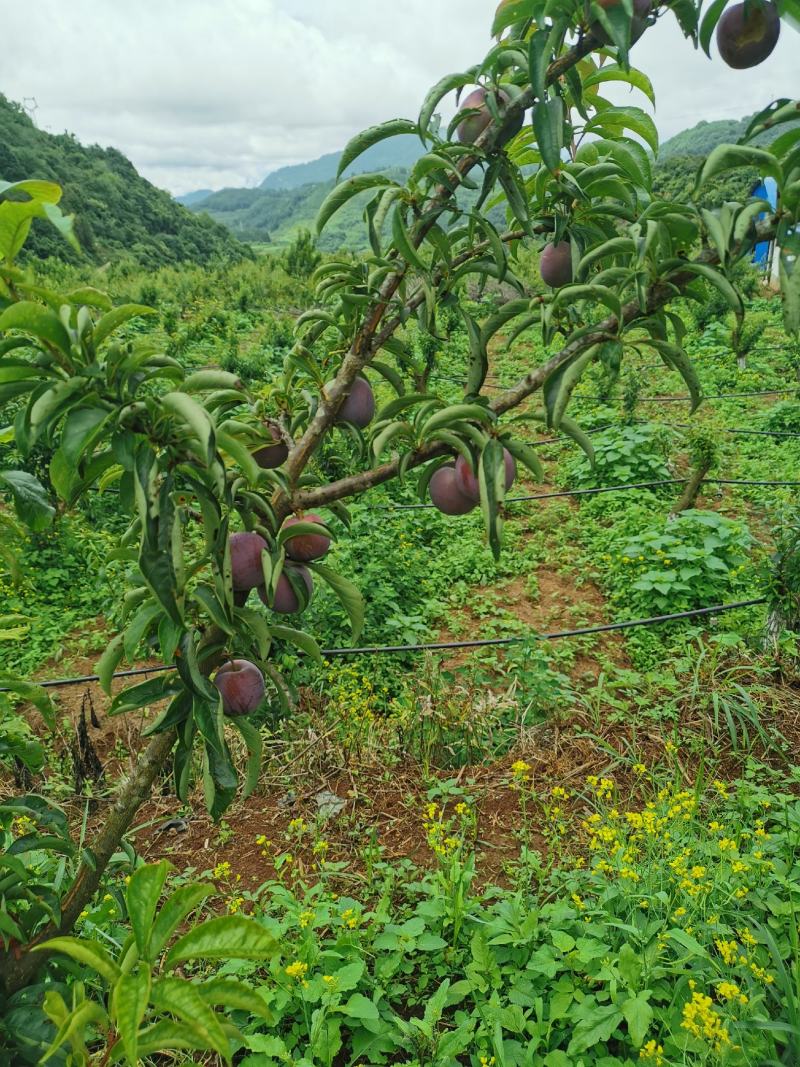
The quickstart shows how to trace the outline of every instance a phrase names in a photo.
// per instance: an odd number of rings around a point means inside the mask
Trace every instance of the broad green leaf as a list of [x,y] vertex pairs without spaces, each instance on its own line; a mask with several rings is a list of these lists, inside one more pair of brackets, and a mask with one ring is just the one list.
[[272,624],[270,628],[272,635],[276,638],[294,645],[302,650],[316,663],[322,664],[322,657],[317,642],[310,634],[290,627]]
[[148,952],[149,940],[155,912],[171,865],[165,859],[157,863],[147,864],[137,869],[130,878],[126,891],[126,901],[128,914],[140,956],[154,962]]
[[418,132],[423,138],[428,130],[431,120],[438,105],[447,94],[472,83],[475,76],[474,69],[463,73],[446,75],[435,84],[428,93],[423,103],[418,120]]
[[172,968],[187,960],[203,960],[207,961],[237,959],[266,961],[280,951],[280,946],[273,936],[255,920],[239,915],[229,915],[209,920],[193,928],[175,943],[165,959],[165,967]]
[[55,708],[46,690],[39,685],[6,673],[0,673],[0,687],[10,690],[35,706],[42,716],[50,729],[55,729]]
[[427,272],[430,268],[416,250],[407,232],[403,218],[404,206],[403,201],[398,201],[392,214],[392,239],[399,254],[409,265],[422,272]]
[[236,392],[242,392],[242,398],[244,402],[243,384],[238,375],[215,368],[210,368],[197,371],[187,376],[181,384],[181,392],[191,392],[213,390],[232,390]]
[[96,669],[102,689],[107,695],[111,696],[111,685],[114,673],[119,665],[123,655],[123,635],[119,634],[110,641],[98,662]]
[[242,801],[246,800],[250,796],[257,786],[261,771],[263,751],[263,742],[260,729],[245,717],[240,716],[233,719],[230,724],[240,732],[248,750],[248,756],[244,787],[242,793]]
[[155,917],[150,934],[150,953],[155,959],[161,953],[176,930],[186,917],[197,908],[210,896],[216,892],[213,886],[206,883],[191,883],[180,887],[170,894]]
[[381,174],[366,174],[355,176],[346,180],[335,187],[327,196],[319,210],[316,222],[316,230],[319,235],[333,215],[353,197],[369,189],[397,187],[397,183]]
[[700,24],[698,41],[706,55],[710,57],[710,51],[709,47],[714,30],[719,19],[729,0],[713,0],[704,15]]
[[352,1019],[370,1022],[379,1022],[380,1018],[379,1012],[377,1007],[374,1003],[361,993],[354,993],[349,998],[347,1002],[336,1009]]
[[95,326],[93,333],[93,341],[96,347],[100,345],[114,332],[127,322],[136,317],[158,315],[157,311],[150,306],[137,304],[120,305],[103,315]]
[[642,993],[629,999],[622,1004],[621,1009],[627,1023],[630,1036],[635,1048],[640,1048],[644,1040],[654,1016],[654,1012],[647,999],[649,994]]
[[723,145],[714,148],[699,169],[695,185],[695,193],[711,178],[727,170],[736,168],[755,167],[763,174],[773,176],[780,187],[783,183],[783,171],[779,162],[772,153],[767,150],[747,145]]
[[161,404],[170,412],[178,417],[188,428],[190,432],[200,443],[205,462],[209,464],[213,461],[216,448],[215,426],[211,416],[203,406],[185,393],[174,391],[161,396]]
[[182,690],[183,682],[173,674],[164,672],[156,677],[139,684],[131,686],[119,693],[112,701],[108,711],[109,716],[119,715],[162,700]]
[[11,194],[25,193],[33,200],[55,204],[60,201],[62,194],[62,188],[56,183],[38,179],[24,179],[13,182],[0,180],[0,200],[4,200]]
[[563,147],[564,127],[564,106],[561,97],[556,95],[546,100],[537,101],[533,109],[533,127],[538,148],[545,166],[553,173],[557,172],[561,166],[561,152]]
[[331,588],[337,596],[348,615],[351,625],[353,642],[357,640],[361,632],[364,621],[365,607],[362,595],[356,586],[326,565],[315,562],[306,564],[308,568],[321,577]]
[[267,1017],[268,1009],[264,998],[256,991],[242,981],[232,978],[212,978],[200,983],[196,987],[198,993],[207,1004],[214,1006],[221,1006],[228,1010],[238,1010],[245,1011],[260,1019]]
[[655,106],[655,93],[650,79],[642,72],[634,68],[625,68],[615,64],[609,64],[588,74],[583,80],[584,89],[609,81],[621,81],[631,85],[638,89],[647,96],[651,103]]
[[151,975],[148,968],[140,967],[132,973],[121,975],[113,987],[110,1008],[130,1067],[138,1067],[139,1062],[138,1047],[139,1029],[148,1006],[151,987]]
[[349,141],[343,152],[338,165],[336,177],[338,181],[345,170],[366,150],[386,139],[405,134],[418,134],[418,125],[410,120],[402,119],[393,119],[371,127],[358,134]]
[[152,986],[151,997],[154,1006],[161,1011],[176,1016],[194,1031],[207,1049],[216,1051],[226,1063],[230,1063],[231,1054],[229,1041],[222,1026],[220,1018],[204,1001],[193,983],[179,978],[169,976],[158,979]]
[[478,479],[480,490],[480,501],[489,545],[495,560],[499,557],[502,545],[502,537],[503,521],[500,509],[505,497],[505,463],[502,443],[495,438],[490,438],[481,453],[478,469]]
[[87,939],[70,937],[58,937],[33,946],[32,951],[60,952],[95,971],[111,985],[120,978],[120,971],[118,966],[105,948]]
[[36,303],[25,301],[21,301],[13,304],[0,314],[0,332],[11,329],[23,331],[48,345],[54,346],[65,355],[69,355],[71,346],[70,336],[58,316],[50,310]]
[[17,514],[22,522],[31,529],[38,532],[50,526],[55,515],[55,510],[50,503],[46,490],[35,476],[25,471],[11,470],[0,470],[0,488],[7,487],[11,492]]

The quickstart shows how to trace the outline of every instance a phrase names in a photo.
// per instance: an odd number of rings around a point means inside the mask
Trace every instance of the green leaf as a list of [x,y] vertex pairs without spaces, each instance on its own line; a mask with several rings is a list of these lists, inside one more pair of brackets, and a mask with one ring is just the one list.
[[35,476],[24,471],[10,470],[0,471],[0,486],[5,485],[11,492],[17,514],[22,522],[34,531],[42,531],[51,525],[55,511],[49,501],[46,490]]
[[502,443],[493,437],[486,444],[481,453],[478,469],[478,479],[480,490],[480,499],[489,545],[495,559],[499,557],[502,545],[502,535],[503,521],[500,509],[505,496],[505,463]]
[[38,179],[25,179],[13,182],[0,180],[0,200],[6,200],[9,194],[25,193],[33,200],[57,204],[63,195],[61,187],[56,183]]
[[240,732],[248,750],[248,757],[244,788],[242,792],[242,800],[246,800],[250,796],[257,786],[261,771],[263,751],[263,743],[261,733],[258,727],[251,722],[245,717],[240,716],[231,720],[231,725]]
[[621,1009],[627,1023],[630,1036],[635,1048],[641,1047],[654,1016],[654,1012],[648,1001],[649,993],[643,993],[629,999],[622,1004]]
[[239,1010],[248,1012],[260,1019],[264,1019],[268,1011],[264,998],[257,992],[243,982],[233,978],[211,978],[196,986],[197,992],[207,1004],[214,1006],[218,1005],[230,1010]]
[[755,167],[763,174],[773,176],[780,187],[783,183],[783,168],[772,153],[764,149],[743,145],[718,145],[710,153],[698,171],[695,187],[695,195],[709,179],[727,170],[736,168]]
[[0,687],[11,690],[36,707],[50,729],[55,729],[55,708],[46,690],[40,686],[9,674],[0,673]]
[[533,127],[537,145],[545,166],[553,173],[558,171],[561,166],[561,153],[563,146],[564,124],[564,108],[562,99],[558,96],[554,96],[549,99],[538,101],[533,108]]
[[656,102],[654,90],[650,79],[642,72],[634,68],[627,68],[614,64],[609,64],[590,73],[583,80],[584,89],[609,81],[621,81],[631,85],[643,92],[654,106]]
[[164,966],[171,968],[189,960],[204,960],[208,961],[237,959],[263,961],[270,959],[280,951],[280,946],[273,936],[255,920],[239,915],[228,915],[206,921],[179,938],[166,957]]
[[108,711],[109,716],[119,715],[162,700],[182,690],[183,682],[173,674],[164,672],[157,677],[136,685],[131,686],[119,693],[112,701]]
[[404,206],[403,201],[398,201],[392,214],[392,236],[394,245],[401,257],[411,266],[426,274],[429,270],[429,266],[421,257],[412,243],[407,232],[403,218]]
[[155,309],[146,305],[132,304],[119,306],[103,315],[95,326],[93,333],[93,341],[96,347],[100,345],[114,332],[121,326],[135,317],[158,315]]
[[236,374],[215,368],[210,368],[197,371],[187,376],[181,385],[181,391],[188,392],[218,390],[230,390],[243,393],[241,400],[245,399],[242,380]]
[[193,984],[182,979],[168,976],[158,979],[152,986],[151,997],[154,1007],[164,1012],[176,1016],[190,1028],[207,1049],[216,1051],[226,1063],[230,1063],[231,1054],[229,1041],[221,1024],[221,1020],[211,1008],[206,1004]]
[[31,951],[59,952],[94,970],[110,984],[116,983],[120,976],[121,970],[105,948],[89,940],[70,937],[57,937],[32,947]]
[[594,345],[585,351],[576,353],[563,363],[545,380],[543,394],[548,420],[548,426],[555,429],[559,428],[571,396],[583,373],[598,355],[599,345]]
[[183,920],[210,896],[215,894],[215,887],[206,883],[191,883],[180,887],[173,892],[159,910],[152,925],[150,936],[150,952],[154,959],[162,952],[167,943]]
[[533,474],[537,481],[542,482],[544,479],[544,469],[535,450],[532,446],[505,436],[502,440],[504,447]]
[[374,1003],[361,993],[355,993],[350,996],[347,1002],[336,1009],[352,1019],[371,1022],[380,1022],[380,1017],[379,1012],[377,1007]]
[[70,336],[58,316],[50,310],[34,302],[22,301],[13,304],[0,314],[0,332],[11,329],[20,330],[47,344],[54,346],[64,354],[69,356],[71,345]]
[[111,998],[110,1008],[130,1067],[138,1067],[139,1062],[138,1051],[138,1043],[139,1029],[148,1006],[151,987],[151,975],[148,968],[141,967],[132,973],[121,975],[114,986]]
[[364,623],[365,607],[362,595],[356,586],[326,565],[315,562],[305,564],[308,568],[318,575],[328,584],[339,599],[349,617],[352,631],[352,638],[354,642],[358,639]]
[[691,399],[691,411],[695,412],[702,399],[701,385],[693,365],[683,349],[678,345],[653,338],[649,338],[644,342],[659,352],[666,366],[679,372],[687,386]]
[[316,222],[316,230],[319,235],[333,215],[353,197],[369,189],[397,187],[397,183],[392,181],[382,174],[365,174],[352,177],[339,184],[331,191],[323,202],[319,210]]
[[322,665],[322,657],[316,640],[306,632],[282,625],[271,625],[270,630],[273,636],[278,639],[294,645],[302,650],[316,663]]
[[153,960],[148,953],[148,946],[155,912],[171,865],[165,859],[157,863],[147,864],[137,869],[130,878],[126,891],[126,901],[128,914],[140,956],[147,958],[152,964]]
[[343,152],[338,165],[336,177],[337,181],[341,178],[342,173],[366,150],[386,139],[405,134],[418,134],[418,125],[410,120],[402,119],[393,119],[371,127],[358,134],[349,141]]
[[701,22],[699,32],[699,42],[703,50],[710,59],[710,43],[714,30],[719,19],[729,0],[713,0],[713,1],[704,15]]
[[449,93],[474,82],[474,69],[464,73],[452,74],[447,75],[438,81],[428,93],[423,103],[418,120],[418,132],[422,138],[427,132],[432,118],[437,107],[443,98]]
[[216,449],[215,426],[210,414],[203,406],[185,393],[176,391],[167,393],[161,397],[161,404],[169,411],[178,417],[186,426],[194,437],[199,441],[206,464],[211,464],[214,458]]

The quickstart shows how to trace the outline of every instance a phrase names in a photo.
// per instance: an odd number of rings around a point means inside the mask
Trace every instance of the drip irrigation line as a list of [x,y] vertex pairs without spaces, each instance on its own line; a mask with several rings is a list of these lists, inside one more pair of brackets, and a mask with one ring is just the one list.
[[[531,638],[542,640],[554,640],[658,625],[684,619],[709,616],[762,604],[768,599],[763,596],[747,600],[638,619],[540,634],[517,635],[508,637],[419,644],[372,646],[353,648],[337,648],[321,650],[321,655],[326,658],[336,658],[357,655],[399,654],[409,652],[442,651],[468,648],[505,646],[523,642]],[[99,675],[85,675],[72,678],[39,681],[31,683],[42,688],[56,688],[99,681]],[[146,675],[176,670],[175,666],[171,664],[144,668],[138,668],[117,672],[111,677],[120,678]],[[14,690],[0,688],[0,692],[9,692]]]
[[[559,491],[506,498],[506,504],[536,500],[543,500],[570,497],[577,497],[623,491],[654,488],[662,486],[684,484],[690,480],[687,478],[675,478],[633,483],[628,483],[611,486]],[[708,477],[702,479],[702,484],[735,485],[761,487],[800,487],[800,480],[753,480],[714,478]],[[367,510],[384,511],[422,510],[435,509],[435,505],[421,503],[406,505],[370,505]]]
[[[764,396],[786,395],[798,392],[798,385],[791,388],[726,394],[702,395],[701,400],[715,400],[748,398]],[[665,403],[691,401],[689,394],[680,396],[660,396],[640,397],[636,398],[638,403]],[[599,401],[608,399],[600,396],[581,394],[575,394],[575,399]]]
[[[796,432],[782,431],[758,430],[751,430],[740,428],[719,428],[723,432],[736,435],[748,435],[777,437],[796,438],[800,437],[800,433]],[[673,427],[687,429],[694,428],[691,424],[668,424]]]

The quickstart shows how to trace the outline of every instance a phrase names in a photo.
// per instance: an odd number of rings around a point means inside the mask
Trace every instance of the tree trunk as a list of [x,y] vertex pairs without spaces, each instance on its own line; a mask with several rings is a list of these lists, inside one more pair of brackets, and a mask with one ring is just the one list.
[[0,974],[7,994],[13,993],[30,983],[46,958],[46,952],[30,952],[32,948],[54,937],[69,933],[80,914],[91,900],[98,889],[105,870],[139,808],[149,796],[154,783],[171,752],[177,738],[176,730],[168,730],[153,737],[139,759],[132,775],[119,791],[101,830],[85,851],[91,855],[91,863],[82,860],[74,882],[62,903],[61,920],[58,924],[52,923],[38,933],[28,945],[21,945],[13,942],[5,952],[0,954]]
[[681,496],[670,513],[669,519],[673,519],[682,512],[693,508],[695,504],[704,480],[710,468],[710,464],[703,464],[693,471]]

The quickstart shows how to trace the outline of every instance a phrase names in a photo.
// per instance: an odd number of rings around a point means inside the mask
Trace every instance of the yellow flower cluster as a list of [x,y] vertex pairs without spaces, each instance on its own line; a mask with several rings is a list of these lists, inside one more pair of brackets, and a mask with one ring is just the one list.
[[308,971],[308,964],[300,961],[296,961],[285,968],[285,972],[288,977],[305,983],[305,976]]
[[714,1009],[712,1000],[709,996],[697,991],[693,991],[691,1000],[683,1006],[681,1027],[695,1037],[706,1040],[718,1055],[727,1046],[731,1044],[728,1031],[721,1017]]
[[744,994],[736,983],[728,981],[722,981],[717,985],[716,990],[718,995],[725,1000],[730,1001],[735,1001],[742,1005],[747,1005],[749,998]]
[[14,818],[11,824],[12,835],[16,837],[21,837],[26,835],[35,831],[36,825],[34,821],[28,816],[23,814]]
[[596,775],[591,775],[586,778],[586,783],[595,794],[599,800],[611,799],[614,783],[612,779],[604,777],[599,779]]
[[512,788],[518,788],[523,784],[531,781],[531,766],[525,761],[520,759],[511,764],[511,776],[512,774],[511,784]]
[[227,861],[221,861],[212,869],[212,876],[218,880],[227,880],[231,878],[232,874],[231,864]]
[[357,928],[360,922],[360,916],[353,910],[355,909],[347,908],[341,915],[342,922],[345,927],[352,930]]
[[310,910],[303,910],[298,917],[298,923],[301,928],[306,928],[315,920],[315,913]]
[[[437,804],[432,802],[427,804],[424,815],[423,826],[429,848],[440,858],[449,858],[457,853],[462,843],[460,839],[451,833],[449,823],[445,821],[444,814]],[[465,804],[461,817],[468,813],[468,809]]]
[[657,1043],[655,1040],[651,1039],[642,1046],[639,1053],[639,1058],[649,1062],[654,1067],[663,1067],[664,1062],[663,1053],[663,1046]]

